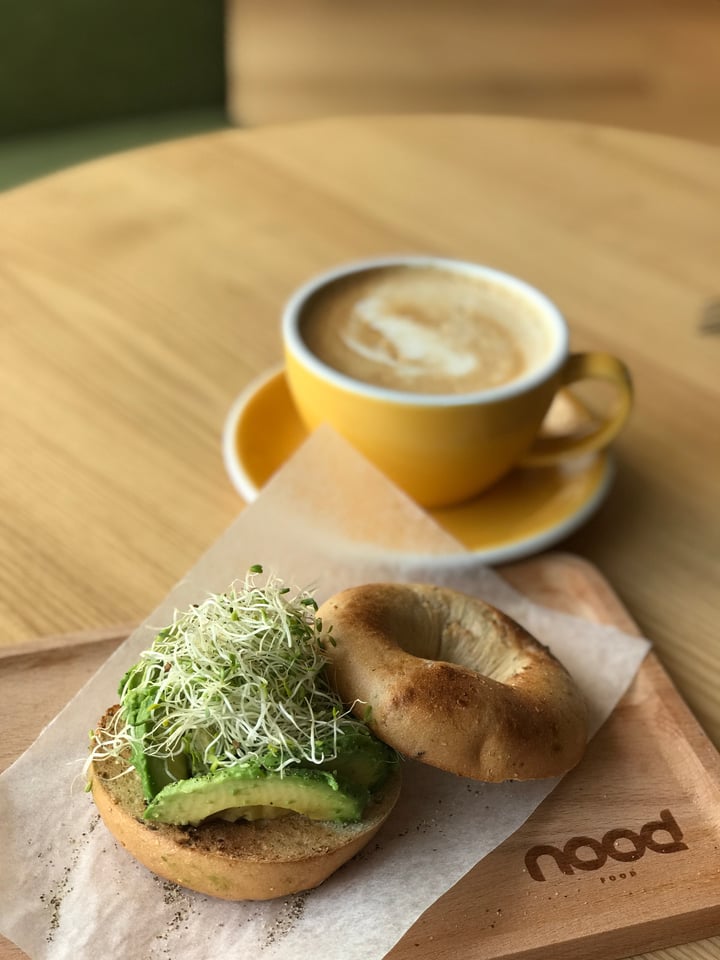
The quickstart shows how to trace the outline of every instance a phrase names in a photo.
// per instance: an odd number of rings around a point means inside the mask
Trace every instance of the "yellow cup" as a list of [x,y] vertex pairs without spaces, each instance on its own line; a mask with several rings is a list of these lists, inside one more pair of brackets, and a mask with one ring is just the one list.
[[[477,496],[517,465],[547,465],[604,448],[617,435],[628,417],[633,400],[630,375],[623,362],[606,353],[570,354],[568,326],[558,308],[542,293],[521,280],[488,267],[436,257],[406,256],[368,260],[344,265],[311,280],[292,295],[283,313],[283,336],[287,381],[301,417],[310,431],[327,422],[414,499],[429,508],[457,503]],[[398,266],[430,268],[476,277],[492,295],[491,302],[507,302],[540,327],[549,347],[514,380],[470,393],[417,393],[373,385],[335,369],[312,352],[303,336],[303,316],[310,297],[351,275]],[[539,436],[541,425],[556,393],[565,386],[588,377],[612,382],[619,398],[612,412],[594,429],[581,436]]]

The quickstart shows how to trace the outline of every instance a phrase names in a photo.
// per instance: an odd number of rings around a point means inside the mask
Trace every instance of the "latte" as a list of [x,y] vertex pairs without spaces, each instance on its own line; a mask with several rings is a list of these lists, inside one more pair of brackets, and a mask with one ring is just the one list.
[[552,336],[547,326],[532,307],[485,277],[434,266],[392,265],[350,273],[318,289],[305,303],[300,323],[301,336],[314,355],[327,365],[356,380],[395,391],[429,394],[464,394],[486,390],[511,382],[544,362],[552,347]]

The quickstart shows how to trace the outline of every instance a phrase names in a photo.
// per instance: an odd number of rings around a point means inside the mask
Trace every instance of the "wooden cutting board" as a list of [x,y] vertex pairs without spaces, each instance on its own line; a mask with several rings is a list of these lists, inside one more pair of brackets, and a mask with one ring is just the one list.
[[[654,654],[649,653],[628,693],[592,742],[583,761],[517,831],[427,910],[391,951],[387,960],[501,960],[565,960],[610,960],[704,938],[713,939],[662,952],[662,959],[707,960],[720,957],[720,756],[687,709]],[[0,768],[4,770],[130,632],[122,629],[44,640],[23,648],[0,649]],[[550,554],[501,570],[507,580],[538,603],[631,632],[637,629],[599,572],[583,560],[565,554]],[[18,960],[25,955],[0,937],[0,960]]]

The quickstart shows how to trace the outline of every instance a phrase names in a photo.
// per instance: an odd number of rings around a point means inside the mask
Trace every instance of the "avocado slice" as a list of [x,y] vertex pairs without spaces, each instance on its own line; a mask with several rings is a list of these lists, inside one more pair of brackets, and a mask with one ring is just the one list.
[[153,756],[145,752],[150,741],[149,732],[152,727],[151,721],[154,698],[153,693],[140,696],[137,691],[131,690],[127,698],[126,707],[128,722],[132,727],[133,735],[143,746],[132,746],[130,761],[140,777],[144,798],[151,801],[167,784],[186,778],[190,775],[189,761],[185,754],[181,753],[167,758]]
[[330,772],[340,780],[374,792],[379,787],[398,763],[398,757],[394,750],[370,734],[356,733],[347,733],[337,739],[337,756],[320,764],[319,768]]
[[140,777],[144,796],[146,800],[152,800],[165,786],[188,777],[190,773],[187,757],[183,754],[166,758],[156,757],[138,751],[133,753],[131,761]]
[[341,786],[331,774],[325,771],[299,768],[282,772],[266,772],[256,764],[242,763],[206,775],[169,783],[154,798],[145,810],[144,819],[178,825],[195,825],[210,817],[222,815],[223,819],[239,819],[246,808],[251,818],[257,817],[256,808],[270,807],[299,813],[313,820],[328,820],[340,822],[352,822],[360,820],[368,796],[367,791]]

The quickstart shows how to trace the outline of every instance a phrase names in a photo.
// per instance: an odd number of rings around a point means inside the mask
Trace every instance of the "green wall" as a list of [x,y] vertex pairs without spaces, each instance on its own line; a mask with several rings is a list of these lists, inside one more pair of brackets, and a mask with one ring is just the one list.
[[0,0],[0,136],[11,136],[38,130],[105,121],[115,118],[223,105],[225,94],[222,0]]
[[227,126],[223,0],[0,0],[0,189],[6,189],[67,166],[113,152]]

